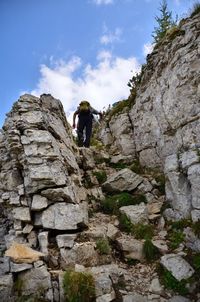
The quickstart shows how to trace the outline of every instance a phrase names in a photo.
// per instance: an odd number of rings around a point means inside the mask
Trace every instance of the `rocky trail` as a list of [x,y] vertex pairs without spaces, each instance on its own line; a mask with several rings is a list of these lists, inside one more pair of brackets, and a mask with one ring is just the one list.
[[122,102],[105,115],[100,128],[96,127],[92,148],[77,148],[61,102],[46,93],[38,97],[26,94],[20,97],[8,114],[0,134],[0,302],[38,302],[42,301],[69,302],[149,302],[175,302],[200,301],[200,199],[199,91],[199,46],[199,15],[182,21],[174,36],[170,35],[149,56],[137,93],[132,91],[129,99]]

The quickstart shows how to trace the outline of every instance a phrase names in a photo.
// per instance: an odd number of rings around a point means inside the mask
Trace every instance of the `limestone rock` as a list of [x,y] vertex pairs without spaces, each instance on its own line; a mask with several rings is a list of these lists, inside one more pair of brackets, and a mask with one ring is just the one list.
[[43,190],[41,193],[41,195],[46,197],[50,200],[54,202],[61,202],[63,201],[71,203],[79,203],[80,200],[79,199],[77,195],[77,193],[78,187],[77,189],[75,185],[69,185],[63,188],[56,188]]
[[95,243],[85,242],[83,243],[76,243],[73,247],[72,249],[65,248],[61,248],[60,250],[62,261],[62,267],[65,268],[72,266],[76,264],[80,264],[86,266],[94,266],[98,264],[98,254],[96,250],[95,249]]
[[30,222],[31,220],[30,211],[28,207],[16,207],[18,208],[14,208],[12,214],[13,212],[13,218],[19,220],[27,222]]
[[7,257],[0,257],[0,276],[5,274],[8,273],[9,273],[10,267],[9,258]]
[[23,244],[14,243],[5,253],[5,256],[10,257],[14,262],[19,263],[32,263],[38,260],[39,258],[44,256],[44,254],[36,251]]
[[123,252],[125,258],[130,259],[135,259],[141,261],[144,259],[143,250],[143,244],[142,242],[131,237],[125,236],[117,239],[116,241],[120,250]]
[[27,270],[32,268],[32,264],[24,263],[17,263],[11,262],[11,266],[10,271],[13,273],[15,273]]
[[40,195],[35,194],[33,197],[31,208],[31,210],[36,211],[41,211],[43,209],[47,208],[48,204],[48,202],[47,198],[43,197]]
[[87,203],[77,204],[55,203],[42,212],[41,217],[41,222],[43,227],[48,229],[67,230],[76,230],[79,226],[80,225],[87,225],[88,222]]
[[[49,289],[51,289],[51,281],[50,274],[45,266],[42,266],[38,268],[33,268],[27,271],[19,273],[18,276],[19,280],[21,280],[23,285],[22,288],[22,294],[25,295],[32,295],[41,294],[45,295],[45,293],[47,294]],[[42,290],[42,293],[39,292]],[[53,300],[49,300],[47,301],[51,301]]]
[[194,271],[194,270],[181,256],[174,254],[169,254],[161,257],[161,263],[166,269],[170,271],[175,278],[179,281],[180,281],[183,279],[187,279],[193,275]]
[[13,278],[12,274],[7,274],[9,275],[0,276],[0,301],[11,301],[13,285]]
[[133,224],[142,223],[147,223],[148,221],[148,214],[146,205],[143,202],[138,205],[133,205],[121,207],[119,210],[120,210],[120,213],[125,214],[130,220]]
[[40,251],[45,254],[48,254],[48,232],[41,232],[38,234],[38,238],[40,249]]
[[132,293],[134,294],[125,295],[123,298],[123,302],[146,302],[148,301],[147,297],[141,295],[136,293]]
[[72,248],[75,242],[76,237],[77,239],[77,234],[65,234],[61,235],[57,235],[56,237],[56,241],[59,248]]
[[115,192],[132,191],[137,188],[137,187],[143,180],[143,178],[127,168],[121,170],[120,171],[113,174],[109,177],[108,178],[106,182],[104,182],[102,186],[105,191],[108,192]]

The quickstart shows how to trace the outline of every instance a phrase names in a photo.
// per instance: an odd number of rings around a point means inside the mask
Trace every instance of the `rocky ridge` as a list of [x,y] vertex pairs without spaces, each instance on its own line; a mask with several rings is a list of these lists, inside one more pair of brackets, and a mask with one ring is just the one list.
[[100,135],[105,145],[109,145],[109,153],[95,148],[77,148],[73,140],[70,127],[66,120],[61,102],[46,94],[42,95],[38,98],[30,95],[23,95],[14,105],[6,120],[0,135],[0,301],[67,301],[63,286],[66,271],[71,270],[79,273],[92,274],[95,284],[95,297],[93,301],[101,302],[118,301],[127,302],[140,301],[183,302],[200,300],[199,276],[200,262],[199,205],[199,140],[198,136],[199,114],[198,108],[199,89],[199,14],[182,22],[172,42],[169,37],[150,55],[133,105],[130,110],[125,109],[105,122]]
[[107,115],[104,125],[99,132],[99,137],[102,141],[112,152],[114,161],[133,161],[134,158],[138,160],[141,166],[155,169],[156,167],[165,174],[166,180],[166,197],[172,208],[167,210],[166,214],[170,220],[182,219],[191,217],[193,221],[198,221],[200,216],[200,193],[199,189],[200,173],[199,152],[200,148],[199,125],[200,118],[199,114],[200,84],[200,16],[198,14],[193,17],[181,21],[179,26],[168,33],[166,37],[153,51],[147,58],[147,62],[142,71],[140,82],[130,96],[129,100],[124,101],[124,108],[119,101],[119,111],[114,108]]
[[[0,205],[1,209],[0,226],[1,257],[0,262],[0,295],[1,301],[36,301],[66,301],[63,289],[63,278],[66,270],[71,269],[77,272],[89,272],[95,280],[96,302],[123,301],[177,301],[189,298],[179,297],[171,290],[166,289],[162,284],[157,267],[158,262],[167,269],[178,282],[186,281],[187,297],[198,297],[198,287],[194,280],[192,283],[188,280],[195,275],[195,270],[185,258],[184,249],[186,245],[199,253],[200,241],[190,227],[184,228],[186,239],[175,249],[171,250],[167,234],[165,220],[161,214],[165,198],[158,181],[151,173],[136,174],[129,164],[119,168],[105,151],[99,151],[95,148],[77,148],[73,141],[70,128],[66,120],[61,103],[50,95],[43,95],[39,98],[29,95],[23,95],[14,105],[6,120],[1,133],[0,147],[1,151],[0,168]],[[146,259],[144,246],[147,241],[144,233],[140,239],[136,233],[132,232],[132,226],[150,226],[154,230],[150,238],[158,256],[154,262]]]

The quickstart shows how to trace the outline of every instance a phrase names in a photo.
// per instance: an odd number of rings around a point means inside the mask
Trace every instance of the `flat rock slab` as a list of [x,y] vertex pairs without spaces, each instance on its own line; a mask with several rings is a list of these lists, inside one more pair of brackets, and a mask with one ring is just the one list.
[[104,191],[111,193],[111,192],[115,192],[132,191],[137,188],[140,183],[142,183],[143,179],[143,178],[129,169],[127,168],[125,168],[113,174],[108,178],[106,182],[103,183],[102,187]]

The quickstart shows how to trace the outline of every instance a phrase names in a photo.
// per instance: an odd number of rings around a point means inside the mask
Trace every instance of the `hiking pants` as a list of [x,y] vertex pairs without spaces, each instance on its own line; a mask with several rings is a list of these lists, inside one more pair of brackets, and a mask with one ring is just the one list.
[[[84,146],[85,147],[89,147],[90,145],[90,140],[92,132],[92,126],[93,116],[90,114],[86,114],[88,115],[79,115],[78,128],[77,126],[78,142],[78,146],[80,147]],[[84,135],[84,130],[85,132],[85,138]]]

